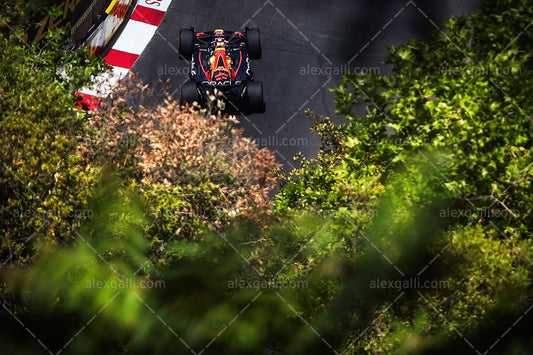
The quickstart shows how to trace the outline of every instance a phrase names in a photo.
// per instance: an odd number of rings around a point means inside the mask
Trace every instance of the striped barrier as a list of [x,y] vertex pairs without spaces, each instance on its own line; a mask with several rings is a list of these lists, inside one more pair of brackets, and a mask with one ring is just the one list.
[[110,41],[125,19],[129,8],[133,0],[113,0],[105,11],[101,18],[102,19],[98,25],[98,27],[85,41],[84,45],[89,46],[91,54],[99,54]]
[[83,3],[89,3],[85,8],[81,7],[73,12],[71,21],[72,25],[71,32],[71,38],[72,42],[75,46],[82,43],[92,34],[93,30],[100,24],[102,16],[111,1],[107,0],[94,0],[92,1],[84,0]]
[[[172,0],[138,0],[136,6],[119,37],[114,44],[105,57],[105,61],[113,67],[112,71],[104,73],[95,79],[95,83],[92,87],[82,89],[79,94],[84,98],[80,101],[87,105],[91,110],[97,107],[101,100],[107,96],[112,90],[117,81],[124,78],[139,57],[154,35],[166,12]],[[122,14],[125,8],[121,7],[115,11],[109,8],[110,14]],[[109,33],[107,30],[99,34],[92,34],[96,37],[101,35],[100,40],[105,39]],[[128,0],[118,0],[109,5],[122,6]],[[94,44],[103,43],[95,41]],[[116,33],[116,29],[112,33]],[[80,104],[77,108],[81,108]]]

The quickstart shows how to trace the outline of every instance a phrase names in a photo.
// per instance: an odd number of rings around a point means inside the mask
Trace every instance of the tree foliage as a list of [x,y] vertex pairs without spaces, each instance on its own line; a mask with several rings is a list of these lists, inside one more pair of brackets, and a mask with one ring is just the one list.
[[[421,352],[427,346],[436,351],[442,342],[469,332],[501,316],[506,319],[523,316],[529,303],[531,260],[529,256],[532,225],[531,178],[533,167],[531,149],[533,103],[531,99],[531,31],[527,30],[533,18],[532,10],[526,1],[484,1],[482,10],[470,16],[450,19],[444,31],[435,31],[427,40],[411,42],[391,49],[385,63],[392,65],[392,75],[346,75],[341,86],[335,90],[338,112],[346,117],[348,123],[335,126],[326,118],[315,117],[315,128],[321,136],[323,144],[316,160],[299,159],[302,166],[284,181],[285,186],[276,198],[276,211],[284,212],[301,209],[316,211],[365,211],[369,216],[378,197],[393,188],[386,183],[403,174],[416,177],[405,164],[414,158],[433,166],[428,193],[408,203],[422,206],[435,200],[434,191],[445,191],[450,203],[433,211],[433,220],[442,222],[442,232],[435,238],[426,242],[426,251],[411,257],[422,262],[416,271],[447,281],[447,287],[420,291],[388,308],[388,300],[376,311],[374,321],[363,335],[354,335],[350,352]],[[395,241],[403,238],[383,231],[385,245],[375,244],[394,267],[400,267],[395,258],[403,250],[396,247]],[[362,215],[351,212],[360,241],[372,230],[369,223],[355,217]],[[448,153],[452,159],[444,167],[431,160],[432,151]],[[477,346],[482,351],[492,345],[490,338],[485,339],[477,334]],[[364,105],[367,112],[365,118],[355,115],[357,105]],[[405,181],[405,192],[420,185],[415,181]],[[414,224],[426,229],[430,222],[416,219]],[[513,339],[507,350],[515,344],[519,349],[521,340]],[[389,217],[401,216],[402,206]],[[401,223],[412,223],[402,216]]]
[[154,222],[150,232],[154,248],[160,248],[162,254],[153,261],[166,263],[176,252],[169,241],[182,238],[193,239],[204,226],[220,229],[239,217],[258,218],[270,210],[270,197],[276,185],[276,172],[279,165],[275,160],[273,153],[265,148],[261,149],[252,141],[242,136],[242,130],[235,128],[236,118],[221,115],[216,108],[213,114],[193,107],[185,108],[169,96],[160,96],[147,86],[133,79],[119,85],[106,101],[96,110],[88,123],[90,134],[80,138],[79,154],[88,168],[112,166],[119,172],[125,183],[133,183],[147,200]]
[[32,252],[32,242],[42,237],[47,239],[49,243],[61,243],[70,241],[74,236],[72,229],[78,226],[87,216],[83,207],[87,200],[87,191],[93,182],[91,175],[86,173],[79,163],[79,158],[76,154],[77,141],[75,137],[85,131],[86,114],[73,110],[76,90],[92,81],[91,76],[97,74],[104,66],[101,59],[89,57],[87,48],[74,53],[64,49],[66,34],[64,30],[56,30],[40,45],[24,44],[16,33],[12,33],[8,28],[2,28],[7,31],[0,32],[0,51],[2,59],[0,66],[0,166],[0,199],[2,206],[0,210],[0,228],[2,236],[0,254],[4,265],[11,262],[27,261]]
[[[391,48],[387,61],[393,68],[391,75],[347,75],[335,92],[338,112],[347,118],[342,126],[310,113],[323,142],[316,160],[300,159],[301,167],[282,177],[282,186],[271,204],[277,166],[271,152],[257,147],[232,125],[233,118],[217,114],[216,103],[206,109],[182,107],[166,95],[157,96],[153,87],[124,82],[95,113],[74,113],[71,93],[89,77],[82,54],[63,54],[78,61],[71,68],[60,64],[61,55],[44,51],[34,54],[11,34],[0,44],[13,65],[3,64],[1,114],[3,171],[0,176],[2,199],[2,259],[17,262],[1,274],[4,305],[0,336],[10,351],[23,344],[25,353],[64,349],[82,353],[107,352],[120,353],[201,352],[245,354],[274,350],[287,354],[342,353],[439,353],[485,351],[522,353],[530,349],[532,245],[531,151],[532,77],[531,47],[533,11],[525,0],[484,1],[482,9],[471,16],[450,19],[443,31],[435,31],[426,39]],[[45,220],[37,213],[25,219],[12,217],[16,211],[41,211],[44,207],[58,213]],[[65,218],[74,207],[92,211],[90,218]],[[162,288],[135,287],[159,280],[164,281]],[[359,104],[368,110],[364,118],[353,113]],[[38,338],[34,343],[27,343],[27,328]],[[58,69],[71,70],[73,75],[59,76]],[[112,287],[129,280],[121,289]]]

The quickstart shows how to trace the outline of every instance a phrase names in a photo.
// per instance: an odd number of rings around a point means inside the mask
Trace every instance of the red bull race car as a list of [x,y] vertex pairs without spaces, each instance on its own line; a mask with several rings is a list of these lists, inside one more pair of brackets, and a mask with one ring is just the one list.
[[219,29],[209,32],[203,32],[195,33],[193,28],[181,29],[179,36],[179,48],[180,58],[191,61],[190,81],[180,87],[180,100],[181,104],[197,102],[201,104],[216,89],[220,91],[224,99],[231,102],[233,107],[242,112],[251,113],[265,111],[262,82],[255,81],[250,66],[250,59],[260,59],[262,54],[260,31],[256,28],[246,28],[244,33],[236,31],[226,31]]

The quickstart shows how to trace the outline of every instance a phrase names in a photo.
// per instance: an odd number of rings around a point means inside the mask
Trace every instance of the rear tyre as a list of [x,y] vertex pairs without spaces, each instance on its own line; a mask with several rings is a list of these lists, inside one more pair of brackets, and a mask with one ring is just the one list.
[[265,112],[265,105],[263,95],[263,87],[262,82],[258,81],[251,81],[247,83],[247,93],[248,105],[250,112],[255,113],[260,113]]
[[191,60],[194,48],[194,28],[190,27],[192,28],[186,29],[181,29],[179,33],[179,50],[180,58],[183,59]]
[[180,104],[183,105],[188,104],[192,105],[194,101],[199,103],[200,99],[200,96],[195,82],[188,82],[186,83],[180,87]]
[[247,46],[247,50],[248,54],[251,59],[260,59],[262,55],[261,39],[260,32],[258,28],[250,28],[246,30]]

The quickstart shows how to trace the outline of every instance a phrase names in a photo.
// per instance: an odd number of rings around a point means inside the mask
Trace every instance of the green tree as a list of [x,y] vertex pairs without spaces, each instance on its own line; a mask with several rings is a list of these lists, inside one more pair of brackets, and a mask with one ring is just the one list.
[[[533,11],[525,0],[484,1],[480,12],[448,22],[446,31],[436,31],[427,39],[392,48],[386,61],[394,67],[392,75],[347,75],[336,92],[338,112],[347,117],[347,123],[336,127],[327,119],[314,116],[323,143],[316,160],[300,159],[301,168],[284,177],[271,214],[268,197],[275,182],[272,169],[276,167],[271,152],[260,150],[231,126],[231,119],[206,110],[184,109],[165,96],[155,99],[147,86],[123,87],[86,121],[72,110],[72,94],[81,82],[58,74],[58,69],[74,70],[55,61],[56,53],[34,55],[11,34],[1,44],[19,72],[4,64],[3,78],[24,80],[2,82],[2,126],[9,133],[2,137],[2,156],[7,156],[2,173],[2,257],[24,256],[18,261],[29,261],[36,247],[35,264],[2,272],[2,297],[9,312],[2,314],[0,335],[10,350],[23,343],[26,353],[43,351],[38,342],[27,344],[26,328],[40,330],[43,342],[53,350],[72,345],[72,351],[129,353],[209,351],[219,353],[252,353],[274,348],[289,354],[338,353],[442,353],[471,351],[522,352],[530,347],[529,334],[533,248],[531,236],[531,155],[532,71],[530,47]],[[126,288],[117,294],[109,287],[89,288],[86,282],[154,281],[165,281],[164,289]],[[12,218],[14,211],[37,210],[44,207],[61,211],[39,234],[40,213],[28,220]],[[94,216],[69,220],[64,214],[76,206],[85,206]],[[439,286],[425,287],[404,283],[411,280],[444,282]],[[357,117],[352,110],[360,103],[368,105],[367,117]],[[115,178],[94,179],[111,166]],[[39,243],[16,239],[36,232]],[[39,101],[22,100],[31,94]]]
[[[54,31],[40,45],[23,43],[16,31],[16,24],[4,23],[0,32],[0,52],[2,59],[0,66],[0,164],[0,227],[1,239],[0,254],[3,265],[19,261],[27,262],[33,253],[32,242],[43,237],[50,243],[67,243],[75,237],[73,231],[89,214],[84,208],[93,177],[82,169],[76,154],[77,136],[85,132],[86,113],[74,110],[75,92],[84,85],[91,82],[91,76],[96,74],[104,68],[103,59],[89,56],[86,48],[73,53],[65,49],[67,34],[64,29]],[[12,5],[16,8],[21,5],[16,2]]]
[[[299,210],[349,215],[358,232],[366,234],[372,231],[371,225],[354,212],[362,210],[368,213],[375,207],[379,196],[392,188],[387,183],[409,172],[406,162],[413,157],[433,165],[430,186],[440,186],[451,199],[448,206],[432,211],[433,219],[442,223],[444,231],[425,243],[425,264],[433,260],[425,273],[448,282],[446,288],[425,290],[400,300],[384,314],[375,312],[375,321],[362,336],[354,332],[350,352],[417,352],[430,344],[457,337],[456,329],[462,335],[491,320],[493,314],[516,314],[517,319],[530,302],[530,248],[532,196],[531,116],[533,112],[531,50],[532,34],[528,29],[533,18],[533,11],[527,1],[483,1],[481,10],[469,16],[451,19],[443,32],[435,30],[428,39],[391,48],[385,63],[392,64],[392,75],[346,75],[341,86],[335,90],[337,111],[346,117],[348,123],[335,126],[326,118],[315,117],[315,128],[322,137],[323,145],[316,160],[300,159],[302,166],[285,179],[283,188],[276,198],[276,210],[283,213]],[[383,256],[393,261],[400,249],[385,247],[399,237],[384,231]],[[432,161],[430,151],[447,151],[452,158],[448,166],[440,166]],[[359,118],[354,112],[355,107],[362,104],[367,107],[367,115]],[[430,194],[411,202],[422,206],[435,198]],[[478,334],[479,346],[483,352],[492,344]],[[379,310],[388,309],[386,301]]]

